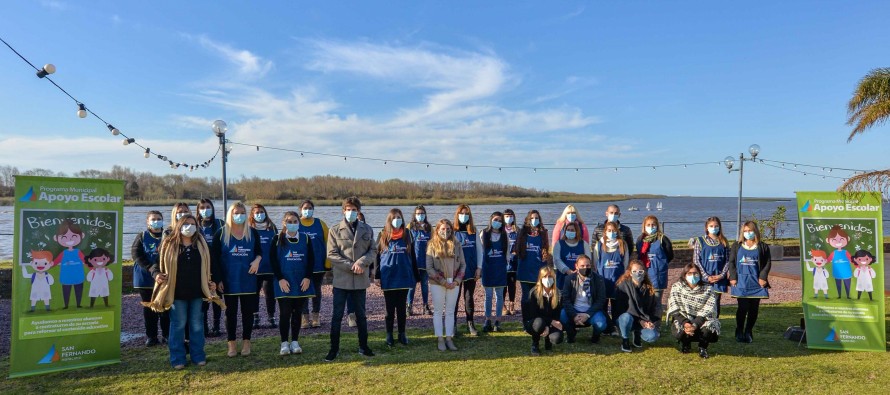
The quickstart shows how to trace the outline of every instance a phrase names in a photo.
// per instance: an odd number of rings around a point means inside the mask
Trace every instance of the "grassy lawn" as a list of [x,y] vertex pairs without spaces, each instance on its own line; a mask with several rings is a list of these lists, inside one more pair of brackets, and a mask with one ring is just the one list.
[[[1,393],[153,393],[162,392],[292,393],[387,393],[555,393],[585,392],[602,393],[711,393],[716,391],[739,393],[817,393],[842,391],[849,393],[882,393],[890,383],[890,361],[885,353],[835,352],[808,350],[780,337],[785,329],[799,320],[801,313],[800,304],[782,305],[763,305],[753,344],[739,344],[729,337],[711,346],[711,359],[702,361],[696,354],[680,354],[672,340],[665,335],[655,344],[629,354],[620,353],[618,337],[604,337],[599,345],[590,345],[579,336],[579,343],[558,345],[541,357],[529,357],[530,339],[516,324],[506,326],[507,332],[476,338],[462,337],[456,340],[460,352],[437,352],[431,330],[416,330],[409,333],[412,343],[407,347],[385,348],[381,332],[371,333],[371,346],[378,356],[367,358],[357,355],[355,333],[344,333],[343,351],[336,363],[321,362],[327,350],[328,338],[324,334],[302,338],[303,356],[277,356],[278,338],[256,339],[252,356],[245,358],[225,358],[225,344],[215,343],[207,348],[209,363],[205,368],[190,367],[180,372],[170,369],[165,348],[123,350],[122,364],[43,376],[3,381],[0,386]],[[734,308],[728,307],[724,309],[724,333],[731,333],[734,328]],[[8,357],[0,362],[8,370]]]

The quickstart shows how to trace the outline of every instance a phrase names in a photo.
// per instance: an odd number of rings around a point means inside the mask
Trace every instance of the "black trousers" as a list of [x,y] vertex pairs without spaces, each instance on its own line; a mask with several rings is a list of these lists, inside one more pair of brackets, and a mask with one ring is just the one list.
[[271,319],[275,314],[275,308],[276,304],[274,294],[273,286],[274,276],[271,274],[265,274],[261,275],[257,275],[257,293],[256,306],[254,309],[254,314],[259,313],[259,295],[261,289],[265,295],[267,319]]
[[360,349],[368,349],[367,338],[368,340],[367,319],[365,311],[366,293],[366,289],[349,290],[333,287],[333,307],[330,337],[331,351],[340,351],[340,339],[343,315],[347,304],[351,305],[356,315],[356,320],[358,332],[358,341]]
[[279,298],[277,301],[279,306],[280,316],[279,330],[282,342],[287,342],[289,333],[291,341],[298,341],[302,322],[302,313],[308,298]]
[[311,312],[314,313],[319,313],[321,305],[322,291],[323,280],[327,272],[320,272],[318,273],[312,273],[311,277],[311,281],[313,285],[315,294],[312,298],[311,311],[310,310],[310,304],[308,303],[304,304],[303,313],[307,314]]
[[[474,277],[473,279],[463,281],[460,285],[459,294],[463,296],[465,314],[467,322],[474,322],[474,310],[475,305],[474,301],[474,297],[477,281]],[[456,307],[455,312],[455,323],[457,323],[457,316],[458,310]]]
[[516,288],[516,284],[517,280],[516,276],[516,272],[507,272],[507,285],[504,291],[505,299],[511,302],[515,302]]
[[394,321],[397,319],[397,325],[398,333],[405,333],[406,321],[407,298],[408,290],[406,289],[399,289],[397,290],[386,290],[383,292],[385,300],[385,306],[386,310],[385,317],[385,328],[387,333],[392,333]]
[[239,304],[240,303],[241,314],[242,336],[242,340],[250,340],[253,328],[253,314],[257,304],[257,294],[251,294],[229,295],[227,293],[224,297],[226,308],[226,328],[228,341],[236,341],[236,334]]
[[549,329],[548,340],[554,344],[558,344],[562,342],[563,332],[551,325],[551,322],[546,322],[542,317],[538,317],[524,322],[524,330],[531,335],[534,345],[539,345],[540,340],[545,329]]
[[[736,330],[737,334],[742,333],[751,333],[757,320],[761,299],[757,298],[737,298],[738,306],[736,317],[737,328]],[[745,332],[741,332],[743,328]]]
[[[159,330],[159,320],[160,322],[160,328],[163,338],[169,338],[170,323],[169,312],[157,313],[147,307],[143,307],[143,316],[145,325],[146,335],[149,339],[153,338],[157,338]],[[140,296],[142,302],[150,302],[153,290],[151,289],[138,289]]]
[[689,335],[682,329],[683,327],[682,323],[674,324],[672,323],[671,328],[673,336],[685,346],[689,346],[693,341],[697,341],[700,348],[708,348],[709,344],[717,342],[719,338],[717,334],[706,328],[697,328],[693,335]]

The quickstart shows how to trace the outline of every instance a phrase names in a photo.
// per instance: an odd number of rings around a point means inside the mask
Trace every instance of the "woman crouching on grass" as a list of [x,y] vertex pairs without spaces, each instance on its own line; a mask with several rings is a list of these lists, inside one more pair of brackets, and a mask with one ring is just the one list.
[[202,306],[204,298],[225,308],[224,303],[216,294],[217,268],[212,270],[209,249],[201,234],[197,233],[197,220],[190,214],[185,214],[170,228],[177,230],[164,237],[160,251],[159,270],[155,276],[155,284],[151,301],[142,303],[156,312],[170,311],[171,327],[169,341],[170,361],[174,369],[180,370],[186,367],[185,331],[187,322],[190,333],[188,347],[192,362],[200,366],[206,365],[205,342]]
[[539,346],[541,337],[545,338],[545,350],[551,350],[553,342],[557,344],[562,343],[562,325],[559,319],[562,308],[559,291],[556,287],[556,274],[552,266],[544,266],[539,270],[537,283],[535,283],[522,307],[522,317],[525,329],[532,337],[532,355],[541,355]]
[[300,226],[300,219],[295,211],[289,211],[285,213],[281,232],[273,237],[270,250],[270,262],[275,281],[273,280],[274,296],[279,305],[280,323],[279,329],[281,338],[280,355],[301,354],[302,350],[298,342],[303,316],[303,309],[308,299],[315,296],[314,285],[311,280],[315,259],[315,253],[311,241],[306,234],[299,232]]
[[709,343],[717,342],[720,329],[720,323],[717,317],[717,308],[718,302],[717,295],[704,279],[699,267],[694,263],[690,263],[685,266],[680,278],[671,288],[669,297],[667,317],[671,325],[672,333],[681,345],[681,352],[688,354],[691,350],[691,341],[698,341],[699,351],[699,356],[704,359],[709,357],[707,350]]
[[616,319],[622,339],[621,352],[631,352],[631,341],[634,348],[642,348],[642,342],[653,343],[659,338],[658,325],[660,318],[657,314],[657,307],[660,302],[655,295],[655,291],[645,266],[640,260],[632,260],[628,266],[628,270],[619,278],[616,285],[613,315]]

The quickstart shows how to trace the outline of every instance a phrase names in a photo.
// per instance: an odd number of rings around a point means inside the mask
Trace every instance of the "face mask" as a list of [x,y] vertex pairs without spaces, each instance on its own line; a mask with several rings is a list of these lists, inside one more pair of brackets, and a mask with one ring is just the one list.
[[296,224],[289,223],[285,224],[287,232],[292,233],[296,233],[299,229],[299,224]]
[[159,220],[155,221],[150,221],[149,223],[149,227],[152,229],[159,229],[163,228],[164,224],[164,221],[162,220]]
[[567,214],[566,219],[570,222],[574,222],[577,218],[577,214],[573,213],[569,213],[571,214]]
[[312,209],[302,209],[301,212],[302,217],[305,218],[312,218],[314,210]]
[[203,217],[201,218],[206,218],[212,216],[213,214],[213,209],[211,208],[206,208],[202,209],[199,209],[199,214]]
[[532,218],[530,221],[531,226],[536,227],[540,224],[540,220],[537,218]]
[[176,215],[176,219],[177,221],[181,219],[181,218],[187,214],[188,213],[177,213]]
[[468,223],[470,216],[467,214],[459,214],[458,217],[459,221],[461,224],[465,224]]
[[646,227],[646,230],[647,234],[654,234],[656,233],[658,228],[656,227]]
[[687,282],[690,284],[694,285],[699,283],[701,279],[699,275],[695,274],[697,275],[688,275],[685,277]]
[[493,229],[500,229],[502,225],[500,221],[492,221],[491,225]]
[[266,214],[264,213],[255,213],[254,216],[255,221],[258,222],[264,222],[266,218]]
[[235,224],[243,224],[246,220],[246,214],[232,214],[232,219]]
[[617,233],[615,232],[607,232],[606,235],[609,240],[615,240],[617,236]]
[[577,234],[577,232],[573,231],[566,231],[565,234],[566,238],[569,239],[573,240],[576,238]]
[[578,269],[578,273],[582,276],[587,277],[590,275],[591,269],[589,268],[585,268],[581,269]]
[[402,226],[403,220],[402,218],[393,218],[391,222],[393,228],[399,228]]
[[190,237],[196,232],[196,228],[195,225],[188,224],[181,226],[181,234],[186,237]]
[[542,284],[543,284],[545,288],[549,288],[553,285],[554,281],[554,279],[550,277],[546,277],[542,279]]
[[357,219],[358,215],[358,211],[344,211],[344,216],[347,222],[353,222]]
[[744,232],[743,234],[745,239],[748,240],[753,240],[755,237],[755,233],[753,232]]
[[419,222],[424,222],[426,218],[426,215],[424,214],[416,214],[415,217],[416,221]]
[[514,223],[514,217],[510,216],[506,216],[505,219],[506,224],[510,225]]
[[711,235],[715,235],[719,234],[720,230],[720,228],[718,227],[710,227],[709,226],[708,231]]
[[645,273],[632,273],[632,277],[634,281],[638,283],[643,281],[645,276]]
[[607,217],[608,221],[611,222],[615,222],[620,216],[620,214],[608,214]]
[[451,231],[449,230],[440,230],[438,233],[439,236],[443,239],[449,239],[451,235]]

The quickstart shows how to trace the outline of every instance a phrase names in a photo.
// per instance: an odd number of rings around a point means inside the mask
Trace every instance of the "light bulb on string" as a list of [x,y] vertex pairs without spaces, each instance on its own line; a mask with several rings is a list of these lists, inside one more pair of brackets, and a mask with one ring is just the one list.
[[51,74],[55,73],[56,69],[56,67],[52,64],[45,64],[41,69],[36,72],[36,74],[39,78],[43,78],[50,74]]
[[145,150],[144,156],[145,158],[149,158],[149,157],[151,153],[150,154],[150,150],[151,149],[147,148]]
[[77,116],[80,118],[86,118],[87,114],[86,108],[84,104],[82,103],[78,103],[78,107]]
[[260,147],[258,146],[256,146],[256,151],[259,151],[260,149]]
[[120,134],[120,131],[112,125],[108,123],[107,127],[112,134],[112,135],[116,136]]
[[127,138],[123,140],[123,145],[127,146],[128,145],[135,142],[136,140],[133,138]]

